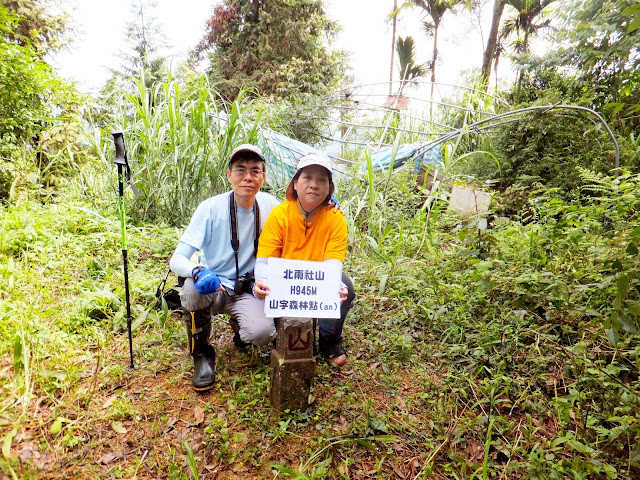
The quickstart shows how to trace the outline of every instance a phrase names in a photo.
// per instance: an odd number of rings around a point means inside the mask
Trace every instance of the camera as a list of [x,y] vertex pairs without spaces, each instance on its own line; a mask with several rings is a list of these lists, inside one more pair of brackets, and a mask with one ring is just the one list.
[[240,294],[244,292],[247,293],[253,293],[253,288],[255,281],[254,271],[252,270],[245,273],[241,276],[237,278],[234,290],[236,294]]

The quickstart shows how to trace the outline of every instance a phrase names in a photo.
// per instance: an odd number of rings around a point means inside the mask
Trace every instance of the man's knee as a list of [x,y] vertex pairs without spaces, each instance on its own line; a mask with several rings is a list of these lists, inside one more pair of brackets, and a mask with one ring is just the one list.
[[245,343],[250,343],[257,346],[261,346],[266,345],[272,341],[276,336],[276,330],[273,320],[267,319],[267,322],[256,322],[251,324],[250,328],[241,326],[239,331],[240,339]]
[[236,320],[239,327],[239,335],[241,340],[245,343],[250,343],[259,346],[266,345],[275,338],[276,334],[275,325],[273,319],[266,317],[264,313],[264,306],[263,301],[257,299],[249,293],[245,293],[234,297],[232,301],[227,306],[227,313]]
[[186,278],[180,294],[181,305],[184,310],[189,311],[196,311],[211,308],[212,313],[218,313],[222,311],[224,307],[224,291],[221,290],[208,295],[203,295],[196,291],[193,279]]

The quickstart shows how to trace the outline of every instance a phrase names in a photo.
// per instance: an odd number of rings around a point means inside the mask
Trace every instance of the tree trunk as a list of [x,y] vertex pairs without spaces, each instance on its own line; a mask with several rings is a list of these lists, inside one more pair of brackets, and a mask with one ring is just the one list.
[[433,55],[431,69],[431,81],[430,104],[430,118],[432,117],[433,103],[434,92],[436,77],[435,72],[436,68],[436,64],[438,56],[438,47],[437,49],[438,40],[439,22],[434,23],[434,32]]
[[[524,78],[525,73],[523,69],[521,69],[518,75],[517,84],[516,99],[517,97],[519,102],[520,100],[522,83]],[[529,31],[525,30],[524,34],[523,49],[523,53],[525,54],[529,52],[528,45]]]
[[[389,95],[393,94],[392,93],[393,73],[394,60],[395,46],[396,39],[397,17],[397,13],[393,16],[392,39],[390,68],[389,83]],[[397,0],[394,0],[394,12],[398,11],[397,10]]]
[[486,48],[483,55],[482,69],[481,71],[485,86],[488,88],[491,69],[491,65],[495,57],[499,27],[506,0],[495,0],[492,21]]

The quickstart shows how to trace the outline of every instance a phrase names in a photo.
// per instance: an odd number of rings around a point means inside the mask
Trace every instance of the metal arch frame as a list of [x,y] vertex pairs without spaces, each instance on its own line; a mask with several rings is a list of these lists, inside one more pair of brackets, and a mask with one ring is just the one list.
[[[615,170],[620,167],[620,150],[619,145],[611,129],[602,116],[594,110],[587,107],[557,103],[552,105],[536,106],[527,107],[494,115],[445,133],[433,132],[429,135],[441,135],[437,139],[427,143],[417,151],[422,152],[455,138],[465,131],[475,130],[476,134],[489,129],[505,122],[494,123],[495,121],[511,117],[529,111],[540,111],[544,113],[558,109],[565,109],[585,112],[595,117],[604,127],[614,146],[615,152]],[[344,93],[350,93],[355,97],[361,96],[368,97],[372,94],[352,93],[363,88],[386,84],[390,82],[378,82],[345,87],[323,98],[325,102],[344,98]],[[492,95],[485,91],[470,87],[452,84],[433,82],[437,85],[452,87],[481,94],[509,108],[510,104],[497,95]],[[329,137],[316,132],[309,132],[327,140],[340,143],[360,145],[364,146],[368,144]],[[371,127],[373,126],[337,120],[337,122],[351,127]],[[332,108],[359,109],[356,107],[348,107],[336,105],[325,104],[321,105],[326,108]],[[371,104],[368,110],[385,111],[393,111],[383,107],[373,108]],[[431,100],[419,99],[422,101],[436,103],[451,107],[454,105],[445,104]],[[421,85],[430,85],[432,82],[417,82]],[[375,126],[386,130],[389,126]],[[408,131],[410,130],[398,129],[392,127],[392,129],[400,131]],[[317,118],[307,114],[306,118]],[[507,122],[516,121],[516,119],[508,119]],[[399,81],[400,86],[403,87],[403,82]],[[409,131],[414,134],[420,132]],[[465,111],[471,109],[461,108]],[[443,127],[447,126],[437,125]]]
[[[570,105],[553,104],[555,105],[536,106],[528,107],[507,112],[489,117],[467,125],[447,133],[431,133],[428,135],[442,135],[438,139],[430,141],[423,146],[417,149],[417,153],[423,152],[457,137],[463,132],[473,130],[473,133],[480,133],[507,122],[517,121],[517,119],[509,119],[504,122],[493,122],[520,114],[529,111],[534,111],[539,110],[543,113],[557,109],[564,109],[581,111],[586,112],[594,116],[603,125],[613,144],[615,149],[615,169],[619,169],[620,150],[619,145],[612,131],[602,116],[594,110],[586,107]],[[329,137],[316,132],[308,132],[329,141],[334,141],[340,143],[364,146],[370,145],[367,143],[354,141],[350,141]],[[338,123],[343,123],[351,125],[366,127],[372,126],[338,121]],[[354,163],[337,157],[333,157],[347,163]],[[400,131],[407,131],[409,130],[391,128]],[[384,128],[382,125],[375,128]]]
[[604,126],[615,148],[615,169],[619,169],[620,151],[619,145],[612,131],[602,116],[597,112],[589,108],[580,106],[554,104],[556,105],[537,106],[527,107],[496,115],[486,119],[480,120],[471,124],[467,125],[447,134],[440,138],[426,144],[418,150],[420,152],[425,151],[452,139],[456,137],[465,131],[474,129],[479,133],[481,129],[488,129],[497,125],[487,125],[480,127],[483,124],[529,111],[533,111],[540,110],[544,113],[557,109],[565,109],[583,111],[595,116],[600,123]]
[[[467,86],[447,83],[426,81],[418,81],[417,84],[424,86],[428,86],[432,84],[438,86],[454,87],[455,88],[481,94],[484,96],[494,99],[505,107],[510,107],[511,105],[501,97],[497,95],[493,95],[483,90]],[[355,85],[342,88],[329,95],[323,97],[328,100],[333,99],[340,99],[342,93],[350,93],[354,90],[369,87],[384,85],[389,85],[389,82],[378,82],[372,83]],[[403,95],[411,98],[426,102],[430,102],[430,100],[417,97],[413,97],[409,95]],[[403,86],[402,81],[398,80],[391,83]],[[370,96],[372,95],[354,94],[354,96]],[[377,96],[382,96],[386,97],[390,94],[378,94]]]

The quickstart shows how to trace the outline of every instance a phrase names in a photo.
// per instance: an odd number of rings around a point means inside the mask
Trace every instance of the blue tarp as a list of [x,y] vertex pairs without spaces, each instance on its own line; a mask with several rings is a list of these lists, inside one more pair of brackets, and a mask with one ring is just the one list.
[[[394,170],[411,160],[414,164],[414,173],[418,173],[421,164],[438,165],[441,160],[441,153],[440,144],[426,150],[425,143],[418,142],[399,146],[393,165]],[[373,170],[386,170],[390,167],[393,148],[394,147],[391,146],[382,148],[371,154],[371,164]],[[367,172],[367,163],[366,161],[361,164],[360,171],[363,173]]]
[[[327,153],[274,131],[266,129],[261,129],[258,143],[265,156],[268,171],[267,180],[268,185],[276,189],[285,188],[295,173],[297,163],[300,158],[306,154],[313,153],[329,157]],[[440,145],[425,149],[425,143],[413,143],[399,146],[394,163],[394,169],[399,167],[410,161],[414,163],[414,173],[417,174],[421,164],[437,165],[441,160],[441,154]],[[371,155],[372,170],[388,170],[391,161],[392,147],[385,147],[378,150]],[[364,161],[360,168],[361,173],[366,173],[368,162]],[[334,176],[338,176],[341,172],[334,168]]]
[[271,130],[266,129],[262,129],[258,143],[265,156],[268,174],[266,178],[268,185],[274,188],[285,188],[295,173],[298,160],[303,156],[310,153],[320,154],[326,156],[323,152],[302,142],[295,140]]

